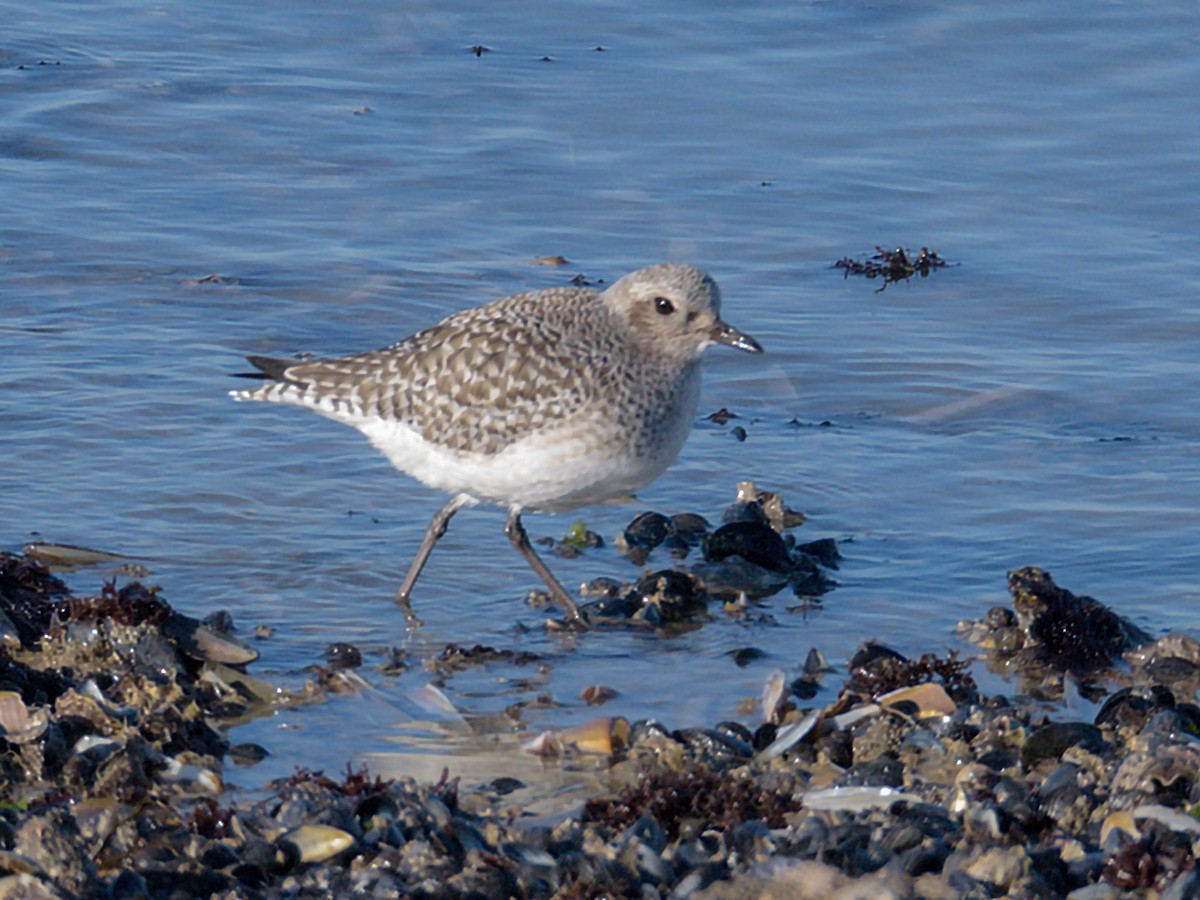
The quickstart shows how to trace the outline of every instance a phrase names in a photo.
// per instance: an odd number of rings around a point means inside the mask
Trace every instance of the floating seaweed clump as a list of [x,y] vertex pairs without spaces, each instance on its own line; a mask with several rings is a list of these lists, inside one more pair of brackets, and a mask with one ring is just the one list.
[[914,256],[912,252],[898,247],[892,251],[876,245],[876,253],[872,256],[862,260],[845,257],[834,263],[834,268],[842,269],[845,277],[852,275],[858,275],[870,278],[883,278],[883,284],[876,292],[881,292],[890,283],[909,279],[916,275],[926,277],[936,269],[944,268],[949,264],[936,252],[924,247]]

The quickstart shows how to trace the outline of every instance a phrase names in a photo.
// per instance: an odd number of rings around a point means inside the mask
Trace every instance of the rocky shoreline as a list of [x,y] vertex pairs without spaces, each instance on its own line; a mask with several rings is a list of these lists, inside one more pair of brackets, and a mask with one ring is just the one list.
[[[304,692],[287,697],[248,673],[257,653],[231,635],[228,619],[191,620],[138,581],[106,584],[98,597],[74,597],[35,555],[0,555],[0,897],[313,897],[317,896],[518,897],[967,897],[1178,898],[1200,896],[1200,874],[1194,870],[1200,796],[1200,644],[1181,634],[1154,640],[1098,601],[1073,595],[1032,566],[1009,574],[1013,602],[961,627],[988,665],[1016,681],[1016,697],[982,695],[971,675],[971,662],[949,655],[907,659],[881,645],[865,644],[839,675],[814,650],[771,676],[747,720],[679,731],[665,723],[608,717],[531,740],[525,752],[602,761],[601,787],[587,804],[557,818],[533,818],[509,802],[516,778],[469,785],[450,769],[435,783],[385,779],[352,768],[333,776],[303,769],[272,785],[270,797],[247,806],[224,792],[221,773],[230,760],[253,761],[264,749],[228,743],[221,729],[274,702],[307,702],[326,693],[339,676],[331,667]],[[696,523],[639,517],[621,539],[625,553],[675,540],[682,557],[692,542],[715,548],[683,578],[656,573],[631,586],[599,585],[589,614],[599,627],[666,627],[718,598],[770,583],[804,592],[829,588],[836,547],[762,541],[749,525],[710,531]],[[761,494],[740,500],[760,513],[733,518],[786,532],[788,511]],[[448,665],[486,658],[489,648],[447,648]],[[837,700],[817,709],[805,702],[838,677]]]

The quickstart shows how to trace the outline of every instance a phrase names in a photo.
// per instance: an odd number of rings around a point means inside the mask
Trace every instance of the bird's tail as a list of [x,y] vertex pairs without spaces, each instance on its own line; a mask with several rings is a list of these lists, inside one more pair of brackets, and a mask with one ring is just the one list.
[[230,396],[239,401],[252,400],[283,401],[285,393],[290,393],[290,389],[304,389],[305,383],[288,377],[287,370],[298,364],[298,361],[278,358],[252,355],[245,358],[258,370],[254,372],[233,373],[232,377],[270,382],[260,387],[246,390],[231,391]]

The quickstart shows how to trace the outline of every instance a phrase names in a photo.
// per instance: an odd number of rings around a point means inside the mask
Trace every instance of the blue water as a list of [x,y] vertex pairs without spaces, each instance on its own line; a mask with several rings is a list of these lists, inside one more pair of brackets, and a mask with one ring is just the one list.
[[[123,552],[144,563],[171,602],[196,615],[227,607],[243,628],[274,626],[256,672],[295,685],[331,639],[359,643],[379,694],[282,714],[234,733],[269,745],[277,759],[243,776],[248,783],[295,763],[331,767],[398,742],[389,706],[423,681],[420,668],[390,680],[373,669],[382,648],[401,645],[418,661],[449,640],[545,653],[549,672],[500,665],[452,679],[445,691],[464,713],[485,714],[546,694],[563,704],[523,714],[531,730],[587,718],[578,689],[599,681],[622,691],[605,712],[689,726],[732,717],[773,667],[793,671],[811,645],[840,663],[866,635],[913,653],[959,646],[953,625],[1004,599],[1006,570],[1033,563],[1152,629],[1200,631],[1196,613],[1200,507],[1198,309],[1200,15],[1192,4],[1004,4],[665,4],[398,4],[372,3],[0,3],[0,474],[0,544],[14,550],[32,536]],[[763,342],[765,357],[711,351],[703,410],[735,409],[747,441],[702,421],[676,466],[630,507],[583,510],[588,525],[610,539],[642,508],[719,515],[742,478],[779,492],[811,517],[799,536],[844,539],[840,586],[817,612],[790,613],[782,596],[768,603],[774,625],[718,620],[683,638],[598,634],[568,641],[546,637],[520,599],[537,581],[503,538],[500,511],[464,511],[433,558],[415,600],[428,627],[411,637],[390,597],[440,497],[396,473],[353,431],[301,411],[232,404],[225,395],[245,353],[347,353],[388,344],[456,309],[584,274],[595,281],[662,259],[696,261],[723,285],[726,318]],[[831,264],[879,245],[935,248],[956,266],[878,293],[879,282],[844,278]],[[575,560],[550,560],[565,583],[639,573],[610,546]],[[576,516],[528,517],[531,534],[561,536]],[[740,670],[726,652],[749,645],[768,653]],[[71,575],[79,590],[95,590],[103,572]],[[559,253],[572,262],[555,270],[531,262]]]

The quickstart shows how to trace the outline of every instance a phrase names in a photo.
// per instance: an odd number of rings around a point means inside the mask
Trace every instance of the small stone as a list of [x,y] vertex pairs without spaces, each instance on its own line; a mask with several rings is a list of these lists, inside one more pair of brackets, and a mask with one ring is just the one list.
[[581,693],[581,699],[590,706],[595,705],[601,705],[619,696],[619,692],[612,688],[601,685],[592,685],[585,688]]
[[333,857],[353,846],[355,842],[354,837],[343,830],[324,825],[305,824],[288,832],[279,841],[280,845],[289,844],[296,848],[301,863],[320,862]]
[[239,766],[247,766],[254,765],[264,760],[270,753],[260,745],[246,742],[231,746],[228,752],[230,759]]
[[694,513],[679,513],[671,517],[671,523],[674,530],[681,535],[689,539],[697,539],[709,531],[711,527],[709,523],[704,517]]
[[659,513],[647,511],[638,515],[623,532],[624,542],[627,548],[639,548],[645,550],[652,550],[661,544],[674,529],[671,520]]
[[688,573],[675,570],[662,570],[646,576],[639,580],[635,588],[635,593],[643,605],[638,615],[644,615],[650,607],[655,610],[657,623],[677,623],[702,614],[707,610],[707,594],[699,579]]
[[982,855],[965,867],[964,871],[973,878],[994,886],[1001,891],[1006,892],[1017,882],[1028,874],[1030,860],[1021,847],[1009,848],[995,847],[985,851]]
[[1079,745],[1088,750],[1097,750],[1105,744],[1099,728],[1091,724],[1079,722],[1052,723],[1039,728],[1030,735],[1021,750],[1021,763],[1026,770],[1034,768],[1039,762],[1049,759],[1058,760],[1067,748]]
[[362,653],[352,644],[344,642],[335,642],[327,647],[325,653],[326,662],[334,670],[345,670],[359,668],[363,663]]
[[766,524],[750,522],[731,522],[720,527],[703,541],[703,549],[706,560],[710,562],[719,562],[731,556],[736,555],[751,563],[776,572],[786,572],[792,568],[792,561],[782,537]]

